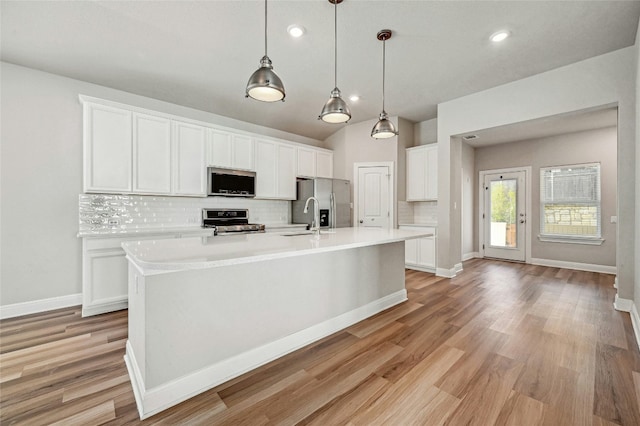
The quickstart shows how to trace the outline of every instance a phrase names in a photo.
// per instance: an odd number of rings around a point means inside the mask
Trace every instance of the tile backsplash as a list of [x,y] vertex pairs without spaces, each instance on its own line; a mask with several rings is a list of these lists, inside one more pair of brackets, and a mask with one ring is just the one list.
[[290,201],[244,199],[217,197],[198,198],[128,195],[102,194],[79,194],[79,222],[80,232],[91,232],[145,229],[188,227],[201,227],[201,212],[203,208],[229,208],[248,209],[251,223],[282,224],[291,222]]
[[437,215],[437,201],[430,201],[426,202],[413,202],[413,214],[415,223],[437,223],[438,218]]

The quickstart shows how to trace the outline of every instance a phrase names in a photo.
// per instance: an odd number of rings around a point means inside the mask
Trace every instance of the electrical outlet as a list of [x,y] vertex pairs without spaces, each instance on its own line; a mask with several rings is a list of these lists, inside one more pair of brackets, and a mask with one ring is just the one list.
[[614,224],[617,223],[617,216],[611,216],[610,221],[610,223]]
[[116,218],[110,218],[108,222],[109,226],[116,226],[120,225],[120,220]]

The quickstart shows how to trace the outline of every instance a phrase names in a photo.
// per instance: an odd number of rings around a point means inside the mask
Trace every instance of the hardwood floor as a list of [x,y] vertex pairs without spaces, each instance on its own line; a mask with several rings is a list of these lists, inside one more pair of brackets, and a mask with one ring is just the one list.
[[640,356],[628,314],[613,310],[613,276],[601,274],[485,260],[474,260],[464,263],[464,271],[453,280],[415,271],[405,272],[409,301],[393,308],[140,422],[123,358],[127,329],[127,311],[81,319],[79,307],[0,321],[0,423],[37,425],[158,424],[250,425],[273,424],[330,425],[469,425],[640,425]]

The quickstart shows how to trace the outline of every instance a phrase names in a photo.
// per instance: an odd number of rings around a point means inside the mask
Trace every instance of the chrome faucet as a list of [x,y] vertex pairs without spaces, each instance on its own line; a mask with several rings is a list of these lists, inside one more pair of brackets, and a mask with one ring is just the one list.
[[316,236],[320,236],[320,215],[319,204],[318,200],[314,197],[309,197],[306,201],[304,209],[304,214],[308,213],[308,209],[309,203],[312,199],[314,202],[314,219],[312,225],[310,229]]

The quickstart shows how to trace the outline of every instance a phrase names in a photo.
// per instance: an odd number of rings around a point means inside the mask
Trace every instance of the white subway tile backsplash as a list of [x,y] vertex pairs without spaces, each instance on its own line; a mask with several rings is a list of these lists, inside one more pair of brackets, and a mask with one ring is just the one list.
[[291,223],[290,201],[243,199],[218,197],[196,198],[128,195],[96,194],[79,194],[79,219],[80,231],[102,231],[127,230],[174,227],[199,227],[201,223],[201,212],[203,208],[227,208],[248,209],[251,223],[282,224]]
[[437,215],[437,201],[431,201],[429,202],[417,202],[413,203],[413,215],[414,223],[437,223],[438,218]]

